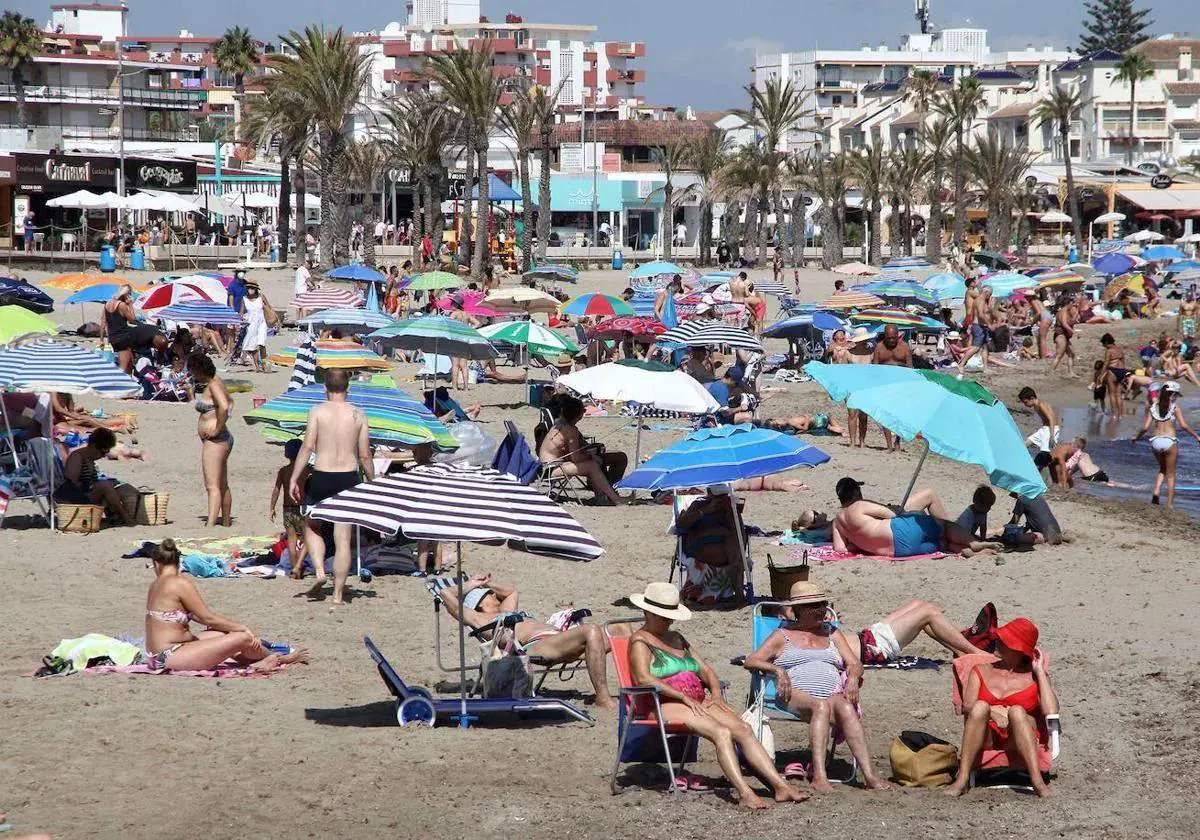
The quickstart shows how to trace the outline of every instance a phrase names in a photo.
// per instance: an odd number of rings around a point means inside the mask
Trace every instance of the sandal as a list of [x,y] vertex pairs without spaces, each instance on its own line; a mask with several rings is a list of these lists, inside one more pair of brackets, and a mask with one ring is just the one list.
[[801,762],[794,762],[789,764],[784,768],[783,775],[785,779],[790,779],[794,778],[807,779],[809,775],[809,768],[808,764]]
[[707,792],[712,789],[708,784],[706,780],[699,776],[689,773],[685,773],[676,776],[674,780],[674,788],[680,792]]

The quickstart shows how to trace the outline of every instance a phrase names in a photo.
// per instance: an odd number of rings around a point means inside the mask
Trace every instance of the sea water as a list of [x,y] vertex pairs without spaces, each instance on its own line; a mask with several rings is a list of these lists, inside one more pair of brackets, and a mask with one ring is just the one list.
[[[1079,480],[1077,474],[1075,487],[1083,493],[1111,499],[1134,498],[1149,502],[1157,469],[1157,462],[1149,446],[1148,437],[1136,442],[1131,440],[1141,427],[1145,414],[1145,396],[1139,398],[1138,412],[1119,418],[1098,411],[1094,405],[1086,408],[1068,408],[1063,411],[1060,441],[1065,442],[1081,436],[1088,440],[1087,451],[1099,468],[1105,471],[1113,482],[1134,487],[1114,487]],[[1178,447],[1176,508],[1200,521],[1200,447],[1190,435],[1180,429]],[[1200,432],[1200,398],[1189,397],[1180,400],[1179,405],[1193,428]],[[1164,504],[1166,491],[1164,482],[1162,493]]]

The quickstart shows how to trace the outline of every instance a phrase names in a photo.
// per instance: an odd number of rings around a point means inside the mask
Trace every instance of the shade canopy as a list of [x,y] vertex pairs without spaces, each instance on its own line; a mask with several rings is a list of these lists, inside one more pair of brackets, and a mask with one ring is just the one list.
[[631,279],[643,279],[656,277],[666,275],[673,275],[677,274],[682,275],[687,274],[687,270],[672,262],[664,261],[654,261],[637,267],[629,275]]
[[[364,346],[349,340],[325,339],[314,342],[317,369],[328,369],[375,370],[386,371],[390,368],[387,361]],[[290,366],[294,364],[299,347],[289,346],[268,356],[268,360],[278,364]]]
[[562,305],[561,310],[563,314],[578,317],[598,316],[602,317],[623,316],[631,316],[635,314],[633,307],[619,297],[597,293],[588,293],[579,296]]
[[720,407],[712,396],[696,379],[678,370],[653,370],[642,367],[617,363],[606,363],[559,377],[557,384],[576,393],[596,400],[630,402],[649,408],[692,414],[712,413]]
[[224,303],[210,303],[198,301],[189,301],[168,306],[158,310],[153,315],[154,319],[182,322],[189,324],[206,324],[230,326],[242,324],[242,319],[239,313]]
[[414,276],[406,287],[408,291],[436,291],[445,289],[456,288],[466,285],[466,279],[444,271],[431,271]]
[[376,270],[365,265],[356,263],[337,267],[326,273],[326,278],[360,282],[383,283],[387,282],[387,276]]
[[762,344],[746,331],[719,321],[705,321],[694,319],[684,322],[674,329],[669,330],[657,338],[660,344],[680,344],[692,347],[727,346],[734,348],[762,352]]
[[[494,173],[489,172],[487,177],[490,202],[522,202],[522,196]],[[472,198],[477,200],[480,196],[480,191],[478,183],[472,190]]]
[[523,348],[530,354],[544,356],[557,356],[564,353],[572,355],[578,352],[578,347],[573,343],[558,333],[531,321],[507,321],[481,327],[478,332],[491,342],[503,342]]
[[361,307],[365,304],[362,296],[348,289],[336,288],[318,288],[301,293],[292,299],[290,306],[298,310],[320,310],[338,307]]
[[0,389],[24,392],[55,392],[77,394],[94,394],[105,397],[123,398],[141,395],[142,389],[137,380],[97,353],[71,343],[46,337],[31,339],[0,350]]
[[350,307],[335,307],[321,310],[298,321],[299,325],[308,327],[326,329],[337,329],[345,333],[368,333],[395,324],[396,320],[387,315],[373,312],[364,308]]
[[423,317],[402,320],[369,334],[368,340],[377,341],[386,346],[406,350],[477,360],[496,359],[499,354],[486,337],[466,323],[444,316],[428,315]]

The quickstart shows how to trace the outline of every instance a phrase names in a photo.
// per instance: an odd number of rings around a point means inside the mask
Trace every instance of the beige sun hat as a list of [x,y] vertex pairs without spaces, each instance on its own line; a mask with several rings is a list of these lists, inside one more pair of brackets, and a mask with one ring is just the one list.
[[669,619],[681,621],[688,620],[692,617],[691,611],[680,603],[680,592],[673,584],[665,582],[653,582],[646,586],[643,593],[636,593],[629,596],[632,603],[637,607],[643,610]]
[[852,333],[848,336],[847,341],[851,343],[858,343],[864,341],[869,340],[873,337],[870,329],[864,326],[859,326],[854,329]]
[[796,581],[791,585],[787,602],[791,604],[798,605],[828,603],[829,597],[820,586],[811,581]]

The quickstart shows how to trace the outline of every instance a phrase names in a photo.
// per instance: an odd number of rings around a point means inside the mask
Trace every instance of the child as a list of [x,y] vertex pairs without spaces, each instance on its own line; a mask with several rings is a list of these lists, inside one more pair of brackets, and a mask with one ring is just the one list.
[[1106,375],[1104,369],[1104,361],[1097,359],[1094,364],[1094,370],[1093,381],[1091,386],[1093,399],[1095,400],[1097,409],[1101,414],[1105,414],[1106,386],[1105,381]]
[[1034,360],[1038,358],[1037,354],[1033,347],[1034,343],[1032,337],[1025,337],[1022,342],[1020,349],[1018,350],[1017,357],[1019,361]]
[[960,515],[956,521],[960,527],[982,540],[987,540],[987,518],[988,514],[996,502],[996,495],[990,486],[980,485],[974,493],[972,502]]
[[[274,522],[276,517],[276,507],[281,494],[283,498],[283,521],[287,542],[289,560],[292,566],[292,577],[298,580],[303,578],[303,564],[306,552],[300,537],[304,529],[304,517],[299,505],[295,503],[288,492],[288,487],[293,469],[302,444],[301,439],[291,439],[284,445],[284,453],[287,463],[279,469],[270,500],[270,521]],[[303,493],[311,468],[306,465],[299,477],[298,483]]]
[[1049,453],[1052,448],[1057,445],[1060,430],[1053,407],[1038,398],[1035,391],[1029,387],[1024,387],[1018,394],[1019,401],[1027,408],[1036,412],[1042,421],[1042,426],[1033,432],[1026,440],[1027,445],[1033,447],[1039,452]]

